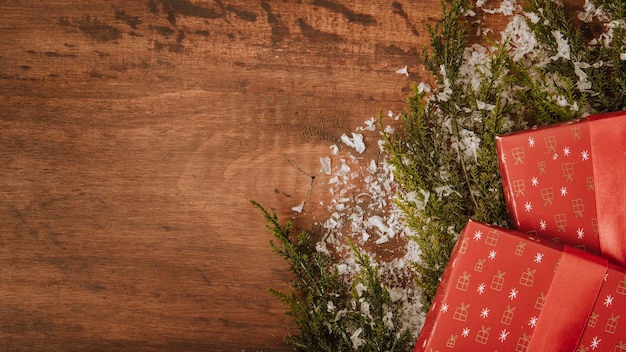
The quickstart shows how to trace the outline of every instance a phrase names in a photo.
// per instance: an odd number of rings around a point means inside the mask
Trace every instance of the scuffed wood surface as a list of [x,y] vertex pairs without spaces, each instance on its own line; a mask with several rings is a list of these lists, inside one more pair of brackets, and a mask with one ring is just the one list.
[[[271,250],[261,214],[247,202],[253,198],[287,219],[295,213],[289,209],[306,198],[312,179],[300,170],[318,176],[304,213],[294,219],[303,228],[325,214],[319,203],[325,196],[319,158],[329,154],[329,145],[381,110],[401,111],[412,81],[420,80],[419,48],[429,40],[423,24],[437,20],[439,1],[246,1],[242,0],[40,1],[17,0],[0,3],[0,283],[0,346],[10,351],[128,351],[132,350],[289,351],[282,338],[297,331],[277,300],[266,292],[268,287],[284,288],[287,266]],[[406,64],[409,68],[410,78],[393,72]]]

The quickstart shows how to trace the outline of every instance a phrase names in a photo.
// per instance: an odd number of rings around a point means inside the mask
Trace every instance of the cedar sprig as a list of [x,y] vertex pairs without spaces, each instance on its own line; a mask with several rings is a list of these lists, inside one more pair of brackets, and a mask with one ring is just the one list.
[[[507,103],[507,96],[512,84],[504,45],[494,49],[491,60],[482,67],[476,67],[470,75],[479,77],[478,90],[468,80],[467,73],[460,72],[466,48],[467,25],[463,16],[469,8],[468,1],[454,0],[444,6],[441,24],[430,28],[431,44],[429,50],[424,50],[426,66],[431,70],[439,88],[430,93],[421,86],[414,86],[413,95],[407,99],[409,107],[402,115],[403,123],[400,133],[394,135],[384,134],[385,146],[391,156],[391,164],[395,166],[396,178],[404,191],[398,196],[398,205],[405,214],[407,224],[416,234],[412,239],[421,247],[420,261],[414,265],[418,275],[416,283],[421,291],[424,310],[428,309],[459,233],[469,217],[492,223],[507,224],[507,217],[499,177],[495,147],[495,136],[521,127],[521,117],[511,118],[515,104]],[[469,146],[463,140],[475,136],[479,144],[475,153],[468,151]]]
[[[423,307],[428,309],[459,232],[469,218],[505,226],[508,222],[499,173],[495,141],[496,136],[528,127],[572,120],[590,113],[622,109],[625,105],[625,49],[624,1],[603,5],[611,8],[607,10],[613,29],[613,41],[608,45],[588,43],[581,29],[570,19],[562,5],[550,0],[527,0],[524,11],[535,13],[534,21],[530,15],[527,23],[539,43],[536,56],[515,60],[507,54],[507,41],[491,46],[488,63],[473,67],[480,81],[476,90],[459,69],[465,65],[463,53],[467,48],[467,27],[463,16],[469,4],[461,0],[445,1],[442,23],[430,28],[431,46],[423,51],[425,65],[431,72],[438,86],[431,93],[416,85],[402,116],[404,124],[399,134],[383,136],[402,191],[397,202],[406,215],[406,224],[417,234],[412,238],[422,249],[419,262],[414,264],[418,275],[416,284],[422,291]],[[460,140],[470,132],[481,141],[473,159],[467,156]],[[564,47],[570,56],[562,57]]]
[[316,250],[309,234],[305,230],[294,237],[292,233],[293,228],[290,220],[282,226],[276,213],[270,213],[257,202],[251,201],[253,205],[261,210],[266,221],[266,227],[272,234],[270,245],[274,252],[284,258],[289,265],[292,277],[289,281],[289,292],[284,292],[270,288],[270,292],[289,308],[286,314],[293,318],[299,330],[299,335],[288,336],[285,341],[294,346],[297,351],[324,352],[350,351],[359,352],[392,351],[408,351],[412,348],[411,332],[400,324],[400,302],[393,302],[387,289],[382,283],[377,268],[373,266],[370,258],[349,242],[359,271],[353,278],[340,277],[337,267],[332,264],[329,255]]
[[[525,103],[531,109],[539,125],[562,121],[567,121],[586,114],[620,110],[626,105],[626,62],[623,55],[626,50],[625,42],[626,28],[626,0],[596,0],[595,5],[604,9],[607,17],[603,19],[596,19],[592,26],[584,23],[580,20],[567,17],[568,10],[561,4],[548,0],[527,0],[524,7],[526,11],[536,14],[539,19],[526,22],[548,57],[556,53],[557,47],[554,33],[559,32],[566,38],[570,51],[570,59],[551,60],[545,65],[538,62],[528,61],[518,63],[518,71],[521,77],[520,84],[527,88],[529,99]],[[579,84],[581,74],[586,76],[589,87],[581,87]],[[568,99],[569,104],[564,107],[555,96]],[[601,37],[612,31],[611,41]],[[556,87],[549,86],[556,81]],[[520,100],[525,100],[523,95]]]

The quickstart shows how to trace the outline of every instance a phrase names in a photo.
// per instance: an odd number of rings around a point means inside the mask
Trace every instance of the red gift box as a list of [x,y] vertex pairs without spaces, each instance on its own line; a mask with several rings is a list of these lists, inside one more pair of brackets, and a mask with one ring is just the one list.
[[584,251],[516,231],[470,221],[463,230],[455,247],[415,347],[415,351],[440,352],[451,350],[466,351],[513,351],[518,352],[543,351],[615,351],[626,352],[626,270],[610,264],[607,260]]
[[623,183],[626,176],[626,113],[618,112],[590,116],[584,119],[515,133],[498,137],[496,141],[506,203],[513,227],[521,231],[528,232],[601,255],[622,265],[626,265],[626,238],[622,237],[626,232],[626,194]]

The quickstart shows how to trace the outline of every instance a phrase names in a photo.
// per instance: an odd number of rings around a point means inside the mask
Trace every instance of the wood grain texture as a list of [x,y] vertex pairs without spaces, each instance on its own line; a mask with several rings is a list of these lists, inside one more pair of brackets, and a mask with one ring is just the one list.
[[[297,168],[319,177],[304,212],[294,219],[299,227],[308,227],[326,211],[318,204],[325,196],[318,157],[329,155],[328,146],[382,109],[401,110],[412,81],[420,80],[419,48],[428,42],[424,24],[438,18],[439,1],[327,1],[137,0],[36,1],[18,0],[0,3],[0,346],[9,351],[197,351],[287,351],[282,338],[296,330],[281,305],[266,292],[268,287],[284,288],[287,267],[270,249],[261,214],[247,203],[252,198],[287,218],[308,192],[312,180]],[[409,68],[410,78],[393,73],[406,64]]]

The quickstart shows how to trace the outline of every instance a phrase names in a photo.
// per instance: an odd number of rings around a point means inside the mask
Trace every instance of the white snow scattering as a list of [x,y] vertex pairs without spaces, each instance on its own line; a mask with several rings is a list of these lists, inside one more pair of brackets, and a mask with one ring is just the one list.
[[[340,276],[346,280],[350,280],[361,270],[355,261],[354,254],[345,239],[349,239],[358,247],[361,252],[369,256],[372,264],[377,267],[382,281],[393,295],[394,300],[401,303],[401,326],[416,334],[424,319],[420,311],[419,294],[413,283],[415,272],[410,263],[419,261],[419,249],[407,238],[413,233],[403,224],[404,215],[394,202],[397,190],[392,167],[387,161],[380,132],[376,131],[376,119],[370,118],[352,132],[343,134],[341,140],[347,148],[336,147],[337,152],[330,156],[320,158],[323,173],[328,176],[326,183],[331,200],[324,202],[329,217],[319,223],[324,232],[324,236],[316,245],[316,250],[331,255]],[[367,139],[375,140],[380,150],[359,151],[357,144],[365,145]],[[369,302],[359,301],[360,313],[366,316],[369,314]],[[366,288],[360,283],[354,286],[360,298]],[[361,340],[357,331],[351,333],[353,343],[360,344]],[[388,117],[398,120],[401,115],[388,111]],[[388,124],[383,130],[390,135],[395,130]],[[391,319],[384,324],[392,324]],[[382,253],[394,253],[383,256]],[[338,311],[337,318],[342,317]],[[330,174],[326,173],[330,167]]]
[[361,134],[352,132],[352,137],[350,137],[345,134],[344,133],[341,137],[341,141],[350,147],[354,148],[358,153],[363,153],[365,150],[365,145],[363,142],[363,135]]
[[476,44],[464,49],[464,59],[467,64],[460,67],[459,72],[463,81],[471,87],[475,94],[479,92],[482,82],[481,76],[490,77],[489,66],[490,54],[486,47]]
[[518,14],[513,16],[513,17],[502,33],[503,40],[507,40],[509,54],[514,61],[518,61],[524,58],[529,59],[534,59],[536,56],[538,51],[536,49],[539,43],[528,26],[523,15]]
[[484,12],[489,14],[493,14],[500,13],[506,16],[510,16],[515,12],[517,8],[516,1],[514,0],[503,0],[501,3],[500,7],[496,9],[487,9],[483,7],[485,2],[483,1],[482,0],[480,6],[478,6],[478,1],[477,3],[477,7],[481,7]]
[[477,152],[479,148],[480,144],[480,138],[472,131],[465,129],[459,130],[459,135],[461,138],[460,144],[460,148],[463,154],[465,161],[472,161],[470,160],[476,161],[477,157]]

